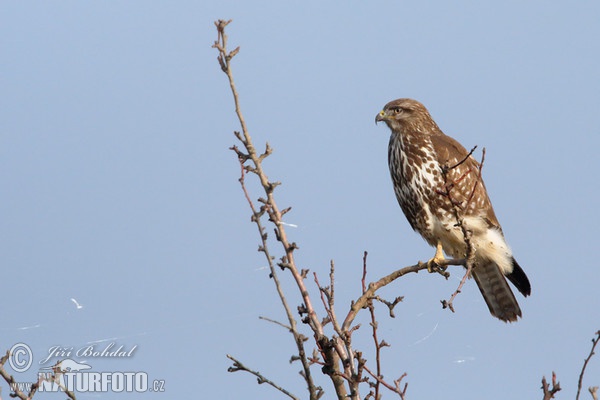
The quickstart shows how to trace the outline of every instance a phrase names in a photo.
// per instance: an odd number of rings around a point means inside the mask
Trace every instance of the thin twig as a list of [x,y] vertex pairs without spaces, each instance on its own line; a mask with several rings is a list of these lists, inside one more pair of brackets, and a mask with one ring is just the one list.
[[[455,291],[451,296],[449,300],[441,300],[443,308],[449,308],[453,312],[455,312],[453,305],[453,302],[457,295],[461,292],[463,287],[467,280],[471,275],[473,266],[473,262],[467,262],[465,266],[466,270],[464,275]],[[467,231],[464,235],[469,235],[471,231]]]
[[[596,337],[592,339],[592,346],[590,352],[588,356],[584,361],[584,363],[581,372],[579,376],[578,384],[578,388],[576,398],[576,400],[578,400],[581,391],[583,378],[585,373],[586,368],[590,360],[595,353],[594,352],[596,346],[600,340],[600,330],[595,333]],[[591,394],[594,395],[594,393]]]
[[[382,377],[381,364],[381,345],[379,341],[377,333],[378,325],[375,314],[375,308],[372,299],[370,299],[367,304],[369,309],[371,320],[370,324],[372,328],[372,335],[374,343],[375,348],[376,368],[376,377]],[[363,275],[361,281],[362,283],[363,295],[366,291],[366,286],[365,284],[367,272],[367,256],[368,254],[365,250],[363,257]],[[377,378],[374,387],[374,398],[379,400],[380,396],[379,392],[381,383]]]
[[328,287],[321,286],[316,273],[317,272],[313,273],[314,280],[321,294],[321,299],[329,320],[332,324],[335,332],[342,336],[343,334],[338,323],[335,311],[335,265],[333,259],[330,262],[330,270],[329,279],[330,283]]
[[443,308],[448,308],[454,313],[453,301],[462,290],[462,288],[469,277],[470,277],[475,264],[475,254],[476,250],[471,239],[472,233],[465,225],[463,219],[463,209],[467,209],[481,180],[483,164],[484,164],[486,151],[484,147],[482,150],[482,159],[478,166],[478,174],[470,194],[468,197],[465,205],[463,205],[452,197],[452,190],[458,182],[463,179],[472,172],[470,168],[463,175],[458,178],[458,181],[448,182],[448,172],[458,167],[471,157],[477,146],[474,146],[471,150],[461,161],[450,167],[445,166],[441,168],[444,181],[444,190],[438,193],[446,197],[452,206],[453,213],[456,221],[456,226],[460,227],[465,242],[466,250],[465,266],[466,271],[457,288],[448,300],[441,300]]
[[[323,329],[314,309],[304,282],[304,276],[296,266],[293,253],[298,247],[295,243],[289,243],[282,219],[283,214],[289,211],[289,207],[280,212],[272,192],[280,183],[269,181],[262,168],[262,161],[273,152],[268,143],[264,153],[258,154],[254,146],[241,110],[238,92],[235,85],[230,63],[232,59],[239,51],[239,47],[229,53],[227,49],[227,36],[224,28],[232,21],[218,20],[215,24],[218,36],[213,46],[219,51],[218,60],[222,70],[227,76],[234,100],[236,113],[241,127],[242,133],[234,132],[236,137],[240,140],[247,152],[243,153],[235,147],[231,148],[237,153],[242,170],[252,172],[257,175],[266,195],[266,199],[260,199],[263,205],[258,213],[252,204],[253,220],[257,225],[261,236],[262,244],[261,249],[270,265],[271,273],[287,316],[298,350],[298,354],[303,367],[302,374],[308,386],[310,400],[317,400],[322,394],[322,390],[315,386],[310,369],[310,363],[304,349],[304,343],[305,337],[298,332],[296,322],[289,306],[285,300],[282,289],[276,278],[277,274],[273,265],[273,259],[268,252],[266,232],[260,223],[260,216],[266,212],[270,220],[275,226],[275,237],[283,246],[285,254],[281,261],[280,266],[287,268],[292,275],[300,291],[303,301],[303,308],[307,315],[306,321],[313,331],[317,341],[324,341]],[[335,390],[345,396],[342,382],[334,377]],[[243,186],[246,197],[250,199],[245,186]],[[253,166],[245,165],[247,160],[252,162]]]
[[330,283],[329,287],[328,306],[331,316],[330,314],[331,321],[335,331],[340,335],[342,334],[337,318],[335,311],[335,265],[333,259],[330,262],[330,270],[329,279]]
[[[264,202],[267,206],[266,211],[269,215],[270,220],[276,225],[275,231],[277,240],[281,242],[286,253],[285,258],[285,264],[289,266],[294,266],[292,273],[297,284],[301,290],[302,295],[308,314],[310,323],[314,324],[314,328],[319,334],[323,333],[309,296],[300,273],[295,266],[293,251],[298,247],[288,241],[286,232],[282,223],[282,211],[280,211],[274,198],[273,192],[279,182],[270,182],[267,177],[262,168],[262,161],[264,156],[257,153],[246,125],[239,102],[239,96],[237,92],[229,62],[237,53],[237,49],[229,53],[226,48],[227,38],[224,29],[231,21],[220,20],[215,22],[219,35],[219,40],[212,46],[219,50],[219,56],[225,66],[224,71],[227,75],[234,98],[237,116],[242,128],[242,132],[239,138],[248,152],[245,156],[246,159],[251,160],[254,165],[252,170],[258,177],[267,197]],[[268,146],[265,154],[269,152]]]
[[445,174],[450,170],[458,167],[468,160],[472,155],[477,148],[479,146],[475,145],[465,157],[452,166],[443,166],[442,169],[442,173]]
[[[342,377],[347,381],[350,386],[350,398],[353,399],[358,395],[358,380],[354,378],[358,375],[355,369],[354,356],[354,352],[351,345],[351,334],[342,331],[337,320],[334,308],[334,292],[335,288],[334,284],[335,270],[335,266],[333,261],[330,262],[330,286],[326,287],[321,286],[316,273],[313,273],[315,283],[319,289],[322,303],[328,316],[327,318],[332,324],[334,331],[338,334],[327,341],[327,346],[334,349],[337,355],[342,362],[344,373],[331,371],[334,374]],[[323,358],[328,359],[325,353]],[[321,348],[322,352],[325,349]]]
[[288,330],[289,331],[293,330],[292,329],[290,326],[286,325],[283,323],[264,316],[259,316],[259,319],[267,321],[280,326]]
[[[393,302],[389,302],[380,298],[379,296],[374,296],[367,301],[367,306],[369,309],[371,320],[370,324],[372,328],[372,336],[375,348],[376,369],[376,373],[372,372],[364,362],[361,367],[371,375],[375,379],[375,383],[370,385],[374,388],[373,399],[381,399],[380,386],[382,385],[394,392],[399,394],[403,400],[406,393],[407,383],[402,391],[399,386],[400,381],[406,376],[406,372],[398,380],[394,382],[396,386],[392,386],[383,379],[381,364],[381,349],[390,345],[383,340],[379,341],[378,332],[378,323],[375,314],[375,308],[373,300],[377,300],[387,305],[389,309],[390,315],[393,318],[393,309],[396,304],[402,300],[402,297],[397,297]],[[366,280],[367,272],[367,259],[368,253],[365,251],[363,255],[363,272],[361,280],[363,295],[367,292]]]
[[[467,208],[470,203],[480,182],[482,182],[482,170],[485,160],[486,151],[485,146],[482,150],[482,157],[478,167],[478,177],[467,200]],[[474,150],[477,146],[476,146],[472,149]]]
[[[270,276],[273,280],[280,300],[285,311],[290,326],[282,325],[289,329],[293,336],[298,350],[298,357],[302,364],[305,378],[309,384],[309,388],[311,388],[312,378],[310,372],[310,365],[304,348],[304,344],[306,337],[299,332],[297,328],[297,323],[293,315],[292,310],[288,303],[278,276],[278,273],[273,262],[274,258],[270,253],[267,241],[267,235],[260,219],[261,213],[257,211],[249,195],[245,182],[245,170],[240,159],[241,175],[239,181],[247,201],[252,211],[253,221],[256,225],[261,236],[262,245],[258,249],[264,253],[268,263],[270,271]],[[317,389],[315,386],[315,394]]]
[[251,369],[247,367],[238,360],[230,355],[226,357],[233,361],[233,366],[228,368],[228,372],[232,372],[243,371],[247,372],[257,377],[258,384],[266,383],[278,390],[292,399],[299,400],[299,398],[288,391],[279,385],[275,383],[269,379],[265,377],[259,372]]
[[408,384],[407,382],[401,390],[400,385],[403,378],[407,376],[406,372],[399,378],[394,381],[394,386],[388,383],[380,376],[375,375],[365,364],[364,368],[377,382],[384,386],[391,391],[398,394],[402,400],[404,400],[407,390]]

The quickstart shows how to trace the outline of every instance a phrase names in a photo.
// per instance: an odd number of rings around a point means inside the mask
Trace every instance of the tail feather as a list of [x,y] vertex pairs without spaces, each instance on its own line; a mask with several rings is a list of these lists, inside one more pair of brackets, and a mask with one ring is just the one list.
[[[515,297],[499,267],[496,263],[489,261],[479,264],[473,269],[473,276],[488,307],[492,315],[506,322],[516,322],[517,318],[522,316],[521,310]],[[526,279],[526,277],[519,266],[518,268]],[[520,277],[518,273],[514,276]]]
[[527,276],[523,270],[514,258],[512,258],[513,271],[509,274],[505,275],[512,283],[525,297],[531,295],[531,286]]

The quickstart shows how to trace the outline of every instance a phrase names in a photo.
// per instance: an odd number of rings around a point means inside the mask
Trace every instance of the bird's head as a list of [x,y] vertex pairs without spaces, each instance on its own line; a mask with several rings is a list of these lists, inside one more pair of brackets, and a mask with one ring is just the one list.
[[440,130],[431,117],[427,109],[419,102],[412,99],[405,98],[392,101],[384,106],[383,110],[378,113],[375,118],[376,123],[381,121],[385,122],[392,131],[397,132],[402,132],[411,131],[425,133],[431,133]]

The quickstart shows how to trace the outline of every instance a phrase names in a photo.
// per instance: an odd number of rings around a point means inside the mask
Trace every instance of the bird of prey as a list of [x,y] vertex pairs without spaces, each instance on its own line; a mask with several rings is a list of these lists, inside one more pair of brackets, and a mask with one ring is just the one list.
[[435,257],[430,260],[428,265],[438,263],[444,259],[444,253],[454,258],[464,258],[468,250],[463,229],[470,233],[470,242],[475,251],[472,274],[492,315],[506,322],[513,322],[523,314],[505,278],[506,276],[525,297],[531,294],[531,287],[528,278],[513,256],[504,236],[481,178],[481,166],[462,145],[442,132],[425,107],[419,101],[404,98],[389,102],[376,117],[376,122],[384,121],[391,130],[388,152],[388,162],[395,193],[401,208],[412,228],[416,231],[431,245],[437,248]]

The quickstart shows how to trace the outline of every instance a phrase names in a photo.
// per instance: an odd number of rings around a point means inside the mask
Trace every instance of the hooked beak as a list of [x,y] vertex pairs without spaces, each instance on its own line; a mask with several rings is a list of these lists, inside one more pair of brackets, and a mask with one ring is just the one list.
[[375,118],[375,122],[376,124],[381,121],[385,121],[386,119],[386,115],[384,109],[377,114]]

